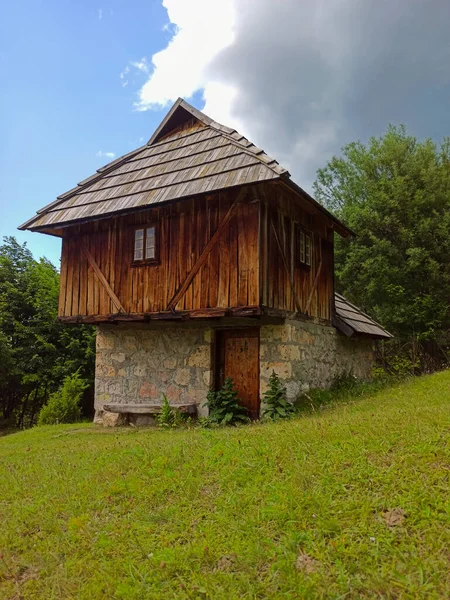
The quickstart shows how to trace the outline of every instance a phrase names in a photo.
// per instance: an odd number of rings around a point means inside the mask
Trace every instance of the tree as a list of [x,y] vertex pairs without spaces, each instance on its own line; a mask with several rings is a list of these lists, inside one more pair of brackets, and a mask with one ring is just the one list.
[[94,359],[94,333],[92,328],[76,327],[72,328],[57,322],[57,312],[59,289],[59,274],[55,267],[46,259],[35,260],[25,244],[21,245],[12,237],[8,237],[0,249],[0,420],[13,426],[23,426],[33,424],[42,406],[53,392],[60,387],[65,377],[77,371],[81,376],[92,384]]
[[367,145],[358,142],[350,143],[342,149],[342,156],[333,158],[325,168],[319,170],[314,187],[316,198],[346,223],[356,234],[355,238],[337,239],[335,253],[337,287],[343,294],[370,313],[403,341],[412,339],[412,349],[417,342],[428,352],[436,353],[441,348],[441,358],[447,357],[446,347],[449,343],[450,321],[450,139],[445,139],[439,148],[429,139],[422,142],[407,134],[404,126],[390,126],[384,136],[370,139]]

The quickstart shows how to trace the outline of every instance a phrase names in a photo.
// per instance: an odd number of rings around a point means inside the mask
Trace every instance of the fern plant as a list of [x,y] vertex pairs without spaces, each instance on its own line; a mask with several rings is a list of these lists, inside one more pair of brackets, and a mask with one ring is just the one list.
[[234,381],[230,378],[226,378],[221,389],[217,391],[209,390],[207,397],[207,401],[205,405],[209,410],[209,422],[221,425],[226,425],[235,424],[239,422],[244,423],[249,421],[247,410],[240,402],[237,391],[234,386]]
[[295,407],[286,399],[286,388],[282,384],[277,374],[273,371],[269,379],[268,389],[266,391],[263,396],[265,407],[262,413],[262,418],[269,420],[276,420],[291,417],[295,411]]
[[178,409],[171,407],[166,395],[164,393],[162,396],[162,404],[160,413],[156,417],[157,424],[161,427],[168,428],[179,427],[183,422],[183,418],[180,411]]

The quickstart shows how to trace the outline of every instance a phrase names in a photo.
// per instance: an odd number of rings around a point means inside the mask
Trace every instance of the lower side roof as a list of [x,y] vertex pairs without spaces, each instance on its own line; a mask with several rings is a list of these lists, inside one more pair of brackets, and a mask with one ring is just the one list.
[[335,293],[335,313],[333,319],[333,325],[348,337],[355,335],[363,336],[378,339],[389,339],[394,337],[388,331],[340,294]]

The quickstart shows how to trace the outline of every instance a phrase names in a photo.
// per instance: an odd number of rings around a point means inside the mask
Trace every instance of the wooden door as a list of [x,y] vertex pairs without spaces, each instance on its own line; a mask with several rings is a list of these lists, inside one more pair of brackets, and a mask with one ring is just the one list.
[[252,419],[257,419],[259,415],[260,402],[259,393],[259,329],[225,330],[217,332],[217,372],[216,385],[221,386],[227,376],[232,378],[243,405],[246,406]]

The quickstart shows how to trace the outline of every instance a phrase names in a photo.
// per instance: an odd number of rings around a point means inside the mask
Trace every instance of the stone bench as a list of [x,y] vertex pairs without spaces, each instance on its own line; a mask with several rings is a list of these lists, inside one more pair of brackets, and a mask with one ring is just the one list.
[[[103,413],[102,418],[103,426],[107,427],[131,424],[135,426],[155,425],[155,416],[161,413],[162,403],[158,402],[144,404],[105,404],[103,407]],[[193,402],[178,404],[171,404],[171,408],[175,408],[183,414],[195,416],[197,411],[197,405]]]

